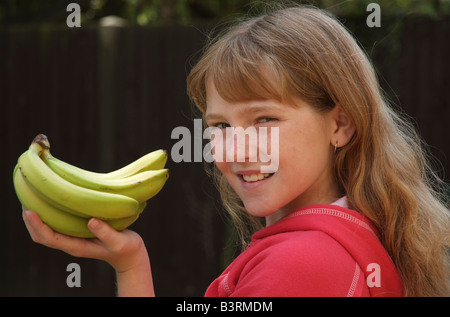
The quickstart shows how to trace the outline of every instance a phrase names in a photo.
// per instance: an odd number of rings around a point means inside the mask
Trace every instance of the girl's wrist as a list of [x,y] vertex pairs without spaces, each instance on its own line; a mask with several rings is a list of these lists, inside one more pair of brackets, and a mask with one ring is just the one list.
[[153,282],[149,257],[145,247],[143,247],[130,262],[123,266],[115,267],[117,283],[117,290],[118,296],[125,297],[131,296],[135,297],[142,296],[154,296]]
[[124,273],[138,269],[141,267],[145,267],[149,264],[149,260],[147,251],[144,245],[143,245],[133,254],[120,256],[120,259],[112,263],[110,263],[118,274],[120,273]]

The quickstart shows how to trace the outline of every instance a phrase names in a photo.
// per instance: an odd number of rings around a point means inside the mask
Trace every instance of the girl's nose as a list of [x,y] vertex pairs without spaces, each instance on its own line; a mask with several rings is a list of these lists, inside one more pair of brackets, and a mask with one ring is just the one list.
[[253,127],[249,127],[245,129],[241,127],[237,127],[231,129],[227,135],[225,145],[226,158],[227,162],[257,162],[258,144],[258,137],[256,129]]

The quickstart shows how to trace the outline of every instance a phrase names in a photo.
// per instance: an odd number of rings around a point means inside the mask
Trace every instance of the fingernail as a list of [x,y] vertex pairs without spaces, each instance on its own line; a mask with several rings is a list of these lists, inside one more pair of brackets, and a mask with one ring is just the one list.
[[99,220],[98,222],[97,219],[93,218],[91,218],[88,223],[88,227],[92,228],[93,229],[97,228],[99,224]]

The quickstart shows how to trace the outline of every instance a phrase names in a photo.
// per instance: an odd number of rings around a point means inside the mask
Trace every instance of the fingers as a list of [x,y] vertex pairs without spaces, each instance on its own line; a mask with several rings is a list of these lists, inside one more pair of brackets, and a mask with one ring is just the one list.
[[37,214],[35,212],[26,210],[22,206],[23,210],[23,214],[22,212],[23,219],[31,237],[34,242],[47,245],[50,237],[53,237],[54,232],[51,228],[44,224]]
[[107,223],[101,220],[93,218],[89,220],[88,225],[89,230],[98,238],[96,239],[78,238],[61,234],[52,230],[49,226],[42,222],[38,215],[34,212],[23,209],[23,218],[27,228],[33,241],[47,246],[52,248],[61,250],[76,257],[83,257],[103,260],[106,261],[116,268],[123,268],[131,267],[137,254],[144,249],[142,238],[135,232],[128,230],[118,232]]
[[97,239],[87,239],[77,238],[58,233],[54,231],[47,225],[43,222],[35,212],[26,210],[23,207],[23,218],[26,226],[33,241],[51,248],[58,249],[77,257],[88,257],[101,259],[104,255],[105,251],[99,244],[93,241]]
[[49,226],[42,222],[40,218],[35,212],[23,209],[23,218],[27,228],[33,241],[37,243],[42,244],[49,247],[66,251],[69,245],[70,237],[60,234],[52,230]]
[[111,254],[119,254],[126,255],[129,251],[134,251],[136,243],[139,245],[141,241],[140,236],[133,232],[129,230],[125,230],[121,232],[118,232],[107,223],[101,220],[95,218],[89,219],[88,226],[89,230],[98,238],[97,243],[101,245]]

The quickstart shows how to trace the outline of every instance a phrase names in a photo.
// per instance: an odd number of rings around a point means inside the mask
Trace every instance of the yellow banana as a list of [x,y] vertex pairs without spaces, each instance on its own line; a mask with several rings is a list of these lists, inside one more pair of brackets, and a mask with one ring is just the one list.
[[136,200],[140,203],[146,201],[156,195],[163,187],[169,175],[168,169],[147,170],[128,177],[116,179],[111,179],[99,177],[97,173],[94,173],[84,170],[83,174],[79,168],[74,167],[59,160],[52,159],[49,149],[44,149],[42,156],[45,163],[57,174],[62,178],[74,184],[82,187],[99,191],[124,195],[132,198]]
[[72,184],[59,176],[48,167],[41,158],[40,155],[45,149],[49,149],[50,146],[47,139],[44,135],[39,135],[32,143],[27,151],[20,156],[18,160],[18,168],[27,183],[48,202],[65,211],[71,213],[88,218],[93,217],[101,219],[113,219],[126,218],[134,216],[139,212],[139,202],[132,198],[123,195],[97,191]]
[[[20,202],[25,208],[25,209],[34,211],[38,214],[42,221],[51,227],[54,231],[71,236],[85,238],[91,238],[95,237],[88,228],[87,224],[90,219],[77,216],[66,212],[50,204],[44,200],[27,184],[19,170],[17,164],[13,174],[13,179],[14,187]],[[144,202],[139,207],[137,214],[128,218],[112,220],[107,221],[113,228],[119,231],[123,230],[128,227],[137,220],[139,216],[147,204]]]
[[48,149],[43,153],[42,158],[50,168],[56,171],[64,171],[65,179],[75,183],[79,180],[87,179],[106,180],[119,179],[128,177],[144,171],[163,169],[167,161],[168,156],[166,151],[160,149],[147,154],[133,162],[115,171],[108,173],[98,173],[82,169],[61,160],[53,156]]
[[161,149],[152,152],[145,155],[133,162],[115,171],[108,173],[104,174],[105,179],[116,179],[128,177],[144,171],[163,169],[167,161],[168,157],[167,152]]

